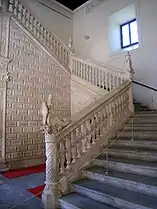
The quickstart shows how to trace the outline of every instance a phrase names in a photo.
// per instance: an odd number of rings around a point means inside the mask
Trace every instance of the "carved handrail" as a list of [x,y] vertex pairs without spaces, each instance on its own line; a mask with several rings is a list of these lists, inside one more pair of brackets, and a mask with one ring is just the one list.
[[[56,125],[60,124],[64,128],[57,132],[55,127],[49,119],[49,114],[51,115],[50,109],[50,105],[44,105],[46,111],[42,111],[44,117],[43,124],[46,125],[45,131],[46,151],[47,161],[46,168],[47,166],[46,175],[46,186],[44,190],[43,196],[43,200],[46,205],[49,201],[46,199],[48,198],[49,190],[56,192],[52,194],[51,199],[53,198],[55,203],[58,204],[58,197],[63,193],[68,190],[68,183],[64,179],[70,179],[75,173],[79,172],[81,167],[83,166],[99,153],[101,146],[107,145],[109,137],[113,137],[126,120],[133,114],[133,109],[132,88],[131,81],[128,80],[123,82],[120,86],[116,88],[87,107],[82,110],[74,117],[70,123],[66,123],[66,128],[60,121],[56,123]],[[52,206],[51,204],[51,208],[56,208],[56,205]],[[53,119],[57,117],[53,115]]]
[[127,55],[126,56],[125,63],[125,67],[126,69],[121,70],[117,68],[92,60],[88,58],[84,58],[73,54],[72,57],[72,65],[71,70],[73,74],[78,76],[83,79],[88,81],[91,83],[107,90],[110,91],[120,85],[124,80],[128,80],[132,79],[132,72],[131,59],[129,54]]
[[51,32],[46,29],[25,7],[19,0],[9,0],[9,12],[11,12],[20,22],[23,26],[27,28],[27,29],[42,45],[60,61],[63,65],[69,69],[69,65],[71,52],[69,48],[59,40],[59,38]]

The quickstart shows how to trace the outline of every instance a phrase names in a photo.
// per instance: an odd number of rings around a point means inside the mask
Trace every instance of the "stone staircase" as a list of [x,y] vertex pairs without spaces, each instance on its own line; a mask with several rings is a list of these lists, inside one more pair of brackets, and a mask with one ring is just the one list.
[[91,167],[83,171],[85,177],[81,180],[73,183],[73,192],[65,196],[60,199],[61,207],[65,209],[85,209],[90,207],[90,209],[112,209],[116,208],[123,209],[157,209],[157,135],[157,112],[149,110],[149,109],[135,102],[135,114],[134,118],[130,119],[127,124],[125,124],[123,129],[119,134],[118,138],[109,149],[94,160]]

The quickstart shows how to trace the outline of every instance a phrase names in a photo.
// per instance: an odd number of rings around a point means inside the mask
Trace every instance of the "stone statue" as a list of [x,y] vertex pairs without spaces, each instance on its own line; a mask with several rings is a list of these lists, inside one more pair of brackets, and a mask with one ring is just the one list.
[[70,123],[70,121],[66,119],[60,120],[55,113],[52,108],[52,98],[51,93],[48,97],[47,104],[44,100],[42,103],[41,110],[41,114],[43,118],[42,122],[44,127],[44,129],[51,129],[52,132],[55,133],[60,130],[66,126]]

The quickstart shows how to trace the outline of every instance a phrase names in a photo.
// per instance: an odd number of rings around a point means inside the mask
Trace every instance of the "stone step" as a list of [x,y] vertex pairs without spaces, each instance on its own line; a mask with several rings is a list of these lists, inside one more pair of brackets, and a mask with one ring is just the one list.
[[120,132],[117,134],[118,138],[125,138],[123,137],[130,139],[132,139],[132,137],[140,139],[146,139],[150,140],[149,139],[153,140],[157,140],[157,132],[145,132],[139,131],[139,132],[137,131],[133,133],[130,131],[131,132],[127,131],[129,132]]
[[130,126],[126,126],[122,129],[126,132],[129,131],[133,131],[131,130],[136,131],[141,131],[148,132],[146,131],[151,132],[157,132],[157,126],[141,126],[143,125],[139,126],[136,126],[136,124],[130,124]]
[[69,194],[59,199],[61,206],[62,209],[89,209],[87,208],[94,209],[117,209],[113,207],[107,205],[93,200],[89,198],[76,193],[72,193],[70,194]]
[[132,127],[133,124],[133,127],[143,127],[150,128],[148,127],[152,128],[156,128],[157,130],[157,123],[142,123],[134,122],[134,120],[132,124],[132,122],[130,122],[126,124],[125,124],[124,128],[131,127]]
[[157,111],[152,111],[154,110],[150,111],[152,110],[148,111],[145,111],[138,113],[135,114],[135,116],[146,116],[144,115],[149,116],[149,115],[152,116],[157,116]]
[[157,177],[149,177],[141,175],[132,174],[118,171],[116,171],[109,169],[108,174],[105,174],[106,170],[104,167],[94,167],[84,171],[86,177],[93,180],[97,180],[104,183],[114,186],[129,190],[155,196],[157,197]]
[[132,122],[135,124],[155,124],[156,126],[157,122],[157,118],[156,120],[154,119],[152,119],[148,117],[149,118],[141,118],[143,119],[139,118],[130,118],[127,124],[125,125],[130,124],[132,124]]
[[106,158],[106,156],[104,156],[102,155],[92,161],[93,162],[93,166],[103,166],[104,168],[108,167],[108,168],[113,170],[118,171],[135,174],[148,176],[153,177],[157,177],[157,162],[152,162],[137,160],[130,159],[118,158],[109,157],[109,161],[107,163]]
[[155,150],[148,151],[146,150],[137,149],[133,150],[128,148],[126,149],[127,148],[122,149],[121,147],[121,149],[116,147],[111,147],[108,152],[109,156],[114,157],[129,159],[141,160],[148,161],[157,161],[157,151]]
[[143,113],[141,112],[142,113],[137,112],[134,116],[134,118],[138,118],[143,119],[144,117],[144,119],[148,118],[149,119],[153,119],[157,120],[157,111],[156,113],[150,112],[146,112],[148,113],[144,112]]
[[113,147],[120,148],[124,148],[125,146],[126,150],[128,148],[140,148],[140,149],[144,148],[146,150],[156,150],[157,152],[157,141],[145,140],[138,140],[134,139],[134,141],[127,139],[123,140],[123,139],[119,140],[116,140],[111,147],[112,149]]
[[116,207],[120,209],[124,208],[127,209],[155,209],[157,205],[157,199],[156,197],[144,194],[140,194],[139,192],[134,192],[126,190],[127,189],[120,188],[103,183],[98,181],[92,180],[83,180],[75,183],[74,186],[75,192],[93,199],[93,200],[110,205],[113,207]]

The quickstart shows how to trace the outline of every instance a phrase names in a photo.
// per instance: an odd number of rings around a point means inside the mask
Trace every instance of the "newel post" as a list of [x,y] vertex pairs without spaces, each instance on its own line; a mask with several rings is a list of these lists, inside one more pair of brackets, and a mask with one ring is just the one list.
[[60,195],[60,192],[59,185],[57,182],[60,180],[56,177],[58,177],[58,170],[57,157],[58,153],[56,136],[53,133],[52,127],[47,125],[44,130],[45,140],[46,158],[46,176],[45,187],[42,196],[42,200],[46,209],[56,209],[60,208],[59,200],[58,199]]
[[73,61],[73,56],[72,58],[73,52],[73,41],[71,35],[69,39],[68,47],[70,50],[69,57],[69,61],[68,66],[70,70],[71,74],[72,73]]
[[[127,73],[129,80],[131,81],[133,80],[133,76],[135,73],[133,69],[132,64],[131,56],[129,52],[126,53],[128,54],[124,57],[126,57],[125,62],[125,69]],[[129,109],[132,114],[133,116],[134,114],[134,109],[133,98],[133,94],[132,85],[131,83],[129,90]]]
[[46,209],[56,209],[60,208],[59,199],[61,195],[61,190],[59,180],[59,167],[58,158],[59,154],[57,137],[56,136],[57,132],[69,124],[69,121],[65,120],[60,120],[55,113],[52,107],[52,96],[50,95],[49,94],[47,102],[43,101],[42,104],[41,110],[41,114],[43,118],[42,122],[43,124],[43,131],[45,138],[46,159],[46,176],[45,187],[42,196],[42,200]]
[[60,208],[59,205],[59,201],[58,199],[60,195],[60,191],[58,187],[58,175],[59,177],[58,168],[57,157],[58,153],[56,135],[55,137],[56,132],[55,121],[51,121],[51,117],[55,118],[51,111],[51,105],[52,107],[51,100],[52,98],[50,94],[47,102],[43,101],[42,104],[41,110],[41,114],[43,118],[43,131],[45,138],[45,142],[46,162],[46,176],[45,187],[42,196],[42,200],[44,204],[45,209],[55,209]]

